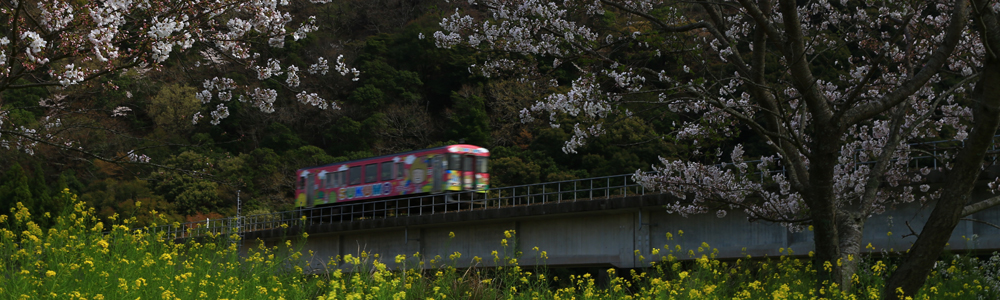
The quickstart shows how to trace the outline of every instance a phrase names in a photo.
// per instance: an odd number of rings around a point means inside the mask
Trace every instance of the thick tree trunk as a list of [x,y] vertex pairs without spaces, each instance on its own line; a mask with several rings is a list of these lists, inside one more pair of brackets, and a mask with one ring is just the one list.
[[852,277],[857,272],[860,260],[860,253],[862,249],[862,240],[864,227],[866,218],[856,213],[841,212],[838,216],[837,222],[839,238],[840,251],[841,251],[839,263],[834,265],[840,267],[840,276],[837,283],[844,292],[849,291],[852,286]]
[[[840,268],[836,266],[837,260],[841,257],[841,253],[837,222],[836,198],[834,194],[833,183],[834,166],[837,162],[839,135],[831,133],[818,136],[834,137],[830,139],[816,141],[816,154],[810,157],[810,183],[809,190],[805,195],[814,228],[815,257],[812,262],[818,273],[818,281],[819,287],[824,287],[832,283],[839,282],[842,275]],[[830,270],[824,266],[826,262],[830,262],[833,266]]]
[[962,215],[962,210],[968,202],[973,187],[981,169],[986,149],[990,146],[1000,120],[1000,61],[995,57],[987,57],[985,61],[981,76],[972,94],[974,126],[964,146],[957,155],[953,168],[949,171],[941,199],[937,201],[934,210],[902,263],[887,281],[883,295],[884,299],[899,299],[901,295],[896,290],[901,288],[904,296],[913,296],[924,283],[935,262],[939,257]]

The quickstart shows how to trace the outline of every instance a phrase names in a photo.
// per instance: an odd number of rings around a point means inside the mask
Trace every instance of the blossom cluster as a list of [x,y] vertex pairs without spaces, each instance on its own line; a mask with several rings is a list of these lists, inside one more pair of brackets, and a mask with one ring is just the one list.
[[[316,94],[300,89],[304,73],[318,77],[328,74],[327,60],[321,57],[312,66],[300,66],[278,60],[256,50],[262,46],[283,47],[286,37],[298,40],[319,29],[315,16],[293,17],[289,0],[261,0],[243,1],[221,0],[170,1],[162,2],[131,0],[86,1],[44,0],[22,0],[0,3],[0,12],[9,27],[0,39],[0,91],[9,88],[19,78],[40,78],[32,84],[57,86],[65,88],[109,74],[118,74],[131,69],[146,71],[156,69],[177,53],[194,49],[203,57],[194,63],[195,67],[226,64],[257,73],[260,82],[285,74],[280,80],[297,94],[311,95],[305,102],[322,108],[337,107],[328,103]],[[219,78],[196,95],[205,105],[217,99],[221,104],[211,105],[212,124],[216,124],[230,114],[224,104],[233,98],[250,100],[263,112],[273,112],[272,104],[277,97],[277,90],[262,89],[257,82],[238,82],[225,78]],[[356,81],[361,72],[348,66],[341,54],[334,68],[343,76],[353,76]],[[323,4],[330,1],[313,0],[312,3]],[[114,115],[120,115],[125,111],[117,110]],[[191,119],[197,121],[199,114]]]

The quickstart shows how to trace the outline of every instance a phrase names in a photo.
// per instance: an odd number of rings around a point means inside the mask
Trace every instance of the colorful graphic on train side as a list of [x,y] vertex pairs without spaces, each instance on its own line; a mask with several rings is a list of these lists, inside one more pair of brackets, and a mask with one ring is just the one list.
[[304,168],[297,171],[295,207],[301,207],[396,197],[420,194],[432,194],[448,192],[468,192],[485,193],[489,187],[489,177],[488,170],[489,150],[473,145],[449,145],[441,147],[407,152]]

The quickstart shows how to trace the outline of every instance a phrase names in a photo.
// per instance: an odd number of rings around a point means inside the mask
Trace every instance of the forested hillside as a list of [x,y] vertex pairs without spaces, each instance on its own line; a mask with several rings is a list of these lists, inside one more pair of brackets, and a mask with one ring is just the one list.
[[[230,64],[209,60],[199,51],[177,53],[157,67],[131,69],[70,86],[31,86],[48,78],[28,76],[17,78],[19,86],[0,89],[0,104],[7,113],[4,126],[45,129],[55,117],[60,123],[53,139],[24,150],[5,141],[0,167],[0,211],[7,212],[20,201],[34,211],[58,214],[66,208],[56,195],[66,187],[96,208],[101,217],[134,216],[143,223],[152,221],[154,214],[166,214],[175,222],[235,215],[238,190],[244,215],[291,209],[295,170],[302,167],[463,142],[487,147],[493,152],[490,169],[494,187],[634,172],[657,162],[657,157],[692,156],[690,149],[675,145],[668,135],[678,117],[664,108],[648,108],[638,111],[643,117],[623,117],[608,123],[607,134],[591,140],[574,154],[565,154],[563,148],[575,128],[550,126],[548,120],[522,122],[521,110],[534,104],[544,95],[562,87],[541,86],[514,78],[485,77],[473,73],[473,66],[485,54],[469,47],[439,48],[431,36],[440,29],[439,21],[455,12],[455,4],[436,0],[352,0],[324,4],[290,3],[293,21],[314,15],[317,28],[300,39],[285,38],[283,47],[252,49],[280,61],[306,65],[343,55],[345,64],[360,71],[357,77],[321,76],[303,71],[300,86],[334,103],[327,110],[296,100],[287,69],[261,81],[261,86],[280,91],[269,114],[250,102],[226,101],[226,117],[216,124],[210,115],[192,123],[202,112],[216,109],[198,93],[218,84],[218,77],[241,81],[259,77]],[[565,84],[576,76],[574,67],[565,65],[543,71]],[[610,17],[605,26],[620,26]]]

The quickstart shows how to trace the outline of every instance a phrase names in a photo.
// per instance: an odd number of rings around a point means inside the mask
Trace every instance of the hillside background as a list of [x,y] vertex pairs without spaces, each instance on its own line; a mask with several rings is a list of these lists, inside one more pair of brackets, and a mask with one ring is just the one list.
[[[130,71],[69,89],[36,88],[7,90],[2,95],[12,123],[32,126],[50,109],[39,105],[40,100],[58,97],[68,106],[108,112],[121,105],[131,108],[129,115],[113,117],[110,113],[80,114],[66,118],[67,133],[93,152],[80,153],[41,146],[32,154],[6,150],[0,157],[0,202],[0,210],[5,213],[21,201],[34,212],[58,213],[66,209],[56,195],[66,187],[96,208],[103,219],[114,216],[137,217],[140,223],[151,222],[153,214],[165,214],[173,221],[191,221],[235,215],[239,190],[243,214],[255,214],[292,209],[294,170],[304,167],[462,142],[487,147],[493,152],[490,169],[493,186],[506,186],[635,172],[657,162],[659,156],[671,158],[697,156],[698,152],[673,143],[670,137],[671,124],[679,118],[662,107],[642,108],[636,116],[614,120],[604,136],[592,140],[575,154],[563,154],[562,147],[572,134],[572,126],[551,127],[546,120],[523,123],[519,111],[533,104],[551,88],[509,78],[487,78],[470,73],[469,66],[479,61],[473,49],[438,49],[431,38],[442,18],[453,13],[455,6],[440,0],[352,0],[318,6],[293,4],[295,14],[316,16],[321,29],[298,41],[288,39],[283,49],[256,49],[299,64],[344,55],[348,64],[361,70],[360,81],[335,76],[306,78],[301,84],[335,102],[341,109],[320,109],[297,102],[290,93],[281,94],[270,115],[238,101],[229,102],[231,115],[219,125],[190,122],[194,112],[207,110],[195,96],[204,81],[220,74],[238,80],[249,76],[224,65],[201,66],[196,53],[187,53],[163,69]],[[133,150],[151,157],[151,164],[107,163],[90,153],[112,156]],[[574,77],[572,65],[543,71],[566,84]],[[700,145],[714,150],[711,140]]]

